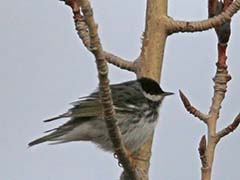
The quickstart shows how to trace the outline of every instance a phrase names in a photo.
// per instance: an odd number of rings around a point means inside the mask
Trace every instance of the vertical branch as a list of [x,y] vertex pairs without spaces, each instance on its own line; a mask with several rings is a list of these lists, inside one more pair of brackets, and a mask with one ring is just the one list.
[[219,141],[219,137],[217,135],[216,130],[217,120],[218,120],[222,102],[225,96],[225,94],[227,90],[227,83],[231,78],[227,71],[226,58],[225,52],[226,52],[227,45],[222,46],[224,45],[219,44],[218,47],[218,55],[219,53],[218,61],[216,65],[217,67],[217,71],[215,77],[213,78],[214,82],[214,94],[212,100],[212,102],[209,113],[209,118],[207,123],[208,131],[207,141],[206,156],[208,166],[207,167],[203,173],[202,171],[202,180],[211,180],[212,168],[215,154],[215,150],[216,146]]
[[[167,17],[167,6],[168,0],[147,0],[146,18],[145,23],[145,30],[143,36],[143,42],[140,56],[136,62],[136,72],[138,77],[143,77],[141,76],[149,77],[159,82],[161,74],[165,44],[167,36],[166,15]],[[152,145],[153,135],[151,135],[147,141],[139,149],[134,155],[135,156],[140,157],[136,159],[144,159],[144,161],[138,160],[136,165],[140,169],[147,175],[148,175],[149,165],[150,165],[151,149]],[[143,180],[147,180],[149,176],[147,176],[142,178]]]
[[[201,180],[211,180],[212,169],[214,160],[215,150],[218,143],[221,138],[226,135],[235,130],[238,126],[240,122],[240,116],[237,116],[233,123],[221,131],[217,133],[216,131],[217,121],[219,119],[219,115],[221,108],[222,103],[225,97],[227,89],[227,84],[231,77],[228,73],[226,61],[227,60],[226,51],[227,47],[227,43],[229,39],[231,30],[230,27],[230,20],[229,22],[225,22],[215,27],[215,29],[218,39],[218,59],[216,64],[217,68],[216,73],[213,79],[214,83],[214,91],[212,101],[208,115],[204,117],[206,117],[205,121],[207,125],[208,132],[207,135],[207,141],[204,135],[200,141],[199,150],[200,158],[202,163],[201,174]],[[232,0],[225,0],[224,3],[214,0],[209,0],[209,17],[219,14],[222,10],[227,9],[228,6],[231,5]],[[181,97],[186,109],[191,112],[191,105],[189,101],[186,106],[186,98],[182,98],[183,96],[182,94]],[[193,112],[193,116],[197,112],[195,108]]]
[[[215,147],[216,147],[217,142],[219,141],[218,137],[216,136],[216,125],[217,125],[217,121],[219,117],[219,113],[220,113],[221,105],[224,98],[227,90],[227,82],[231,79],[231,76],[228,74],[227,65],[226,65],[227,56],[226,55],[227,44],[226,43],[228,42],[230,35],[230,22],[226,24],[226,23],[224,23],[223,24],[215,28],[218,39],[219,40],[219,44],[218,44],[218,61],[217,61],[216,66],[217,66],[217,71],[215,77],[213,79],[215,85],[214,85],[214,94],[212,99],[212,103],[209,112],[210,117],[208,121],[208,144],[206,153],[207,153],[207,158],[210,168],[209,168],[209,175],[207,179],[210,179],[211,178],[211,169],[212,169],[212,165],[214,160]],[[224,6],[222,2],[218,2],[218,8],[220,8],[220,12],[217,12],[219,9],[218,10],[216,10],[216,13],[220,13],[223,9]],[[228,5],[230,5],[230,3],[227,3]],[[225,8],[228,8],[225,6]]]
[[203,136],[199,144],[199,153],[202,165],[201,172],[201,180],[211,180],[212,168],[214,159],[215,151],[216,146],[220,139],[236,129],[240,123],[240,115],[237,116],[233,123],[221,131],[217,133],[216,132],[217,121],[219,117],[221,106],[227,90],[227,83],[231,78],[227,70],[226,59],[227,59],[226,55],[226,51],[227,45],[218,44],[218,60],[216,64],[217,70],[215,75],[213,79],[214,81],[214,92],[210,109],[208,114],[206,115],[202,113],[197,109],[193,107],[187,97],[180,91],[180,96],[186,110],[201,120],[204,120],[204,122],[207,126],[208,132],[207,137]]
[[[214,78],[213,77],[214,85],[214,94],[212,99],[212,103],[209,111],[208,128],[208,142],[206,150],[206,156],[208,167],[207,167],[205,172],[202,172],[202,180],[209,180],[211,179],[212,169],[214,159],[215,151],[216,146],[219,141],[219,137],[216,133],[216,129],[217,121],[218,120],[222,102],[225,97],[225,94],[227,90],[227,83],[231,78],[231,77],[228,73],[226,62],[227,58],[226,54],[227,44],[227,43],[229,39],[231,30],[230,26],[230,22],[226,22],[216,27],[215,28],[219,43],[218,44],[218,60],[216,64],[217,68],[216,74]],[[213,7],[216,8],[211,10],[215,13],[214,15],[221,13],[221,11],[227,8],[231,3],[227,0],[223,3],[218,1],[217,7]],[[211,9],[211,7],[208,8]]]
[[[215,154],[215,150],[216,146],[219,141],[219,137],[216,132],[217,121],[218,119],[223,99],[224,100],[227,89],[227,83],[231,78],[231,77],[228,73],[226,61],[227,60],[226,51],[227,47],[227,43],[229,39],[231,30],[230,26],[230,22],[226,22],[214,28],[216,32],[218,39],[218,60],[216,64],[217,68],[216,74],[214,78],[213,77],[214,85],[214,94],[212,99],[212,103],[209,112],[209,118],[207,122],[208,132],[207,140],[208,138],[208,140],[205,157],[206,155],[207,165],[208,165],[204,172],[203,170],[202,173],[202,180],[211,180],[212,168]],[[216,7],[210,7],[209,5],[209,11],[212,11],[214,16],[215,15],[219,14],[231,4],[229,0],[225,0],[225,2],[224,3],[216,1],[218,3]],[[214,2],[215,4],[215,0],[213,0]]]
[[147,3],[146,15],[145,26],[145,30],[143,36],[143,43],[141,52],[140,57],[137,63],[137,75],[139,76],[143,76],[150,77],[155,80],[159,82],[161,73],[163,58],[164,51],[167,35],[167,17],[166,19],[167,11],[167,0],[148,0]]
[[[111,95],[111,91],[109,86],[108,73],[108,69],[105,55],[98,34],[97,28],[98,28],[93,16],[93,11],[90,4],[89,0],[67,0],[66,3],[72,8],[74,15],[75,21],[79,20],[80,22],[84,17],[88,31],[89,35],[89,39],[88,43],[84,43],[87,47],[92,53],[95,57],[98,71],[99,85],[100,97],[103,107],[104,114],[104,118],[108,130],[109,136],[112,142],[114,150],[119,160],[119,163],[123,165],[124,171],[131,180],[138,179],[135,169],[133,168],[127,155],[127,152],[122,141],[120,130],[116,123],[117,121],[114,116],[115,112],[113,107],[113,103]],[[81,17],[80,13],[79,4],[83,15],[83,17]],[[83,37],[80,36],[83,40],[84,41]]]

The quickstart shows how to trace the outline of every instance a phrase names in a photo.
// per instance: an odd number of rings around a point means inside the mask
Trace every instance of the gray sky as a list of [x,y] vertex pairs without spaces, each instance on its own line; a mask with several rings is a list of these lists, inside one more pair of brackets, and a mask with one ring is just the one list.
[[[96,88],[97,82],[96,68],[93,57],[84,49],[74,29],[72,15],[69,8],[56,0],[26,1],[11,0],[2,2],[0,8],[0,53],[0,81],[1,87],[0,100],[0,145],[0,180],[67,180],[71,179],[96,180],[107,180],[118,179],[121,169],[117,166],[117,162],[110,153],[103,152],[90,143],[71,143],[62,145],[50,146],[45,144],[30,149],[26,148],[28,142],[42,135],[42,132],[58,125],[64,121],[43,124],[42,120],[63,112],[70,107],[69,103],[75,100],[80,96],[86,95]],[[202,33],[188,34],[178,34],[168,38],[161,85],[163,89],[176,92],[176,95],[165,100],[161,113],[154,140],[150,174],[151,179],[175,180],[183,179],[190,180],[200,179],[200,163],[197,150],[199,139],[205,131],[204,124],[190,115],[185,111],[177,93],[178,89],[182,89],[188,96],[193,104],[204,112],[208,111],[212,93],[212,78],[215,72],[216,50],[216,38],[213,30]],[[94,0],[92,2],[104,48],[109,51],[128,59],[133,59],[137,57],[140,51],[141,43],[140,39],[144,25],[145,1],[141,0],[122,1]],[[236,15],[233,20],[232,34],[228,52],[229,71],[233,78],[230,82],[228,92],[223,104],[219,126],[221,128],[230,123],[240,110],[240,98],[239,73],[240,63],[239,58],[240,40],[239,26],[240,16]],[[233,134],[224,139],[218,146],[214,167],[213,180],[238,180],[240,160],[239,154],[240,150],[240,129]],[[192,1],[188,0],[177,1],[169,0],[169,11],[171,16],[180,19],[196,20],[205,18],[207,13],[207,2],[199,0]],[[110,66],[110,78],[112,83],[125,81],[136,78],[133,74]]]

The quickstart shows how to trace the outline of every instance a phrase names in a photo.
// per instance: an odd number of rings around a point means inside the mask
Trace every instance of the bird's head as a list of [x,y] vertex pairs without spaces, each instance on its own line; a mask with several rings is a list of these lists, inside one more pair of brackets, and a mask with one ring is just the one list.
[[144,96],[148,99],[152,101],[153,101],[157,102],[162,100],[164,97],[169,95],[173,95],[175,93],[169,92],[165,92],[163,91],[158,83],[152,79],[144,77],[141,78],[137,80],[140,83]]

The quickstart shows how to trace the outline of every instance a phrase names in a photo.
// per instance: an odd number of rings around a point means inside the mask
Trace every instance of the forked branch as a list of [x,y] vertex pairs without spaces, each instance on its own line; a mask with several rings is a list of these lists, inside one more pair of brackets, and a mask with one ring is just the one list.
[[180,90],[180,96],[187,111],[200,119],[204,119],[207,126],[208,132],[207,141],[204,135],[200,141],[199,150],[200,157],[202,164],[201,170],[202,174],[202,180],[210,180],[211,178],[212,167],[214,158],[215,150],[216,146],[220,139],[222,137],[228,134],[236,129],[240,122],[240,113],[237,117],[232,124],[227,127],[218,133],[216,133],[216,129],[217,121],[218,120],[222,102],[225,96],[227,89],[227,82],[231,79],[229,74],[228,74],[226,62],[226,49],[227,45],[218,44],[218,53],[219,55],[217,64],[216,62],[217,69],[214,79],[213,77],[214,83],[214,92],[210,109],[208,115],[202,115],[202,113],[191,105],[189,101],[184,94]]
[[[227,45],[231,31],[230,26],[230,17],[234,14],[233,12],[236,8],[240,7],[240,3],[236,0],[232,5],[232,0],[225,0],[224,3],[213,0],[209,0],[209,17],[213,16],[220,13],[219,11],[225,11],[221,13],[221,14],[213,18],[221,18],[226,15],[229,16],[229,20],[227,23],[225,20],[216,26],[214,25],[219,42],[218,43],[218,59],[216,65],[217,68],[215,76],[213,79],[214,83],[214,91],[212,101],[209,112],[207,116],[208,117],[206,122],[208,131],[207,141],[203,135],[199,146],[199,150],[200,158],[202,163],[201,174],[201,180],[211,180],[212,169],[215,151],[216,146],[222,137],[223,137],[234,131],[240,124],[240,113],[231,124],[222,130],[217,133],[216,130],[217,122],[219,118],[220,109],[226,93],[227,89],[227,83],[231,80],[231,76],[228,73],[226,61],[227,59],[226,53]],[[196,116],[196,112],[199,112],[194,108],[192,107],[190,103],[180,90],[180,95],[186,109],[191,113]]]

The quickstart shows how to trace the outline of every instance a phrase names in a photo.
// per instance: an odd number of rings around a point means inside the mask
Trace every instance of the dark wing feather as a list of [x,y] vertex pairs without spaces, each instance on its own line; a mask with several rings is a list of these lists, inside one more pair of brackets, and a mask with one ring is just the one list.
[[47,141],[55,141],[58,139],[55,139],[63,135],[67,132],[73,129],[75,127],[73,126],[67,125],[67,123],[55,129],[49,130],[49,132],[51,131],[55,131],[47,135],[37,139],[33,141],[28,144],[30,146],[36,145]]
[[64,135],[65,133],[70,131],[76,127],[78,125],[85,122],[86,121],[88,121],[92,118],[86,118],[82,117],[84,118],[74,118],[70,120],[64,124],[56,128],[46,131],[46,133],[53,131],[53,132],[47,135],[37,139],[29,143],[28,145],[31,146],[48,141],[58,141],[63,142],[62,140],[58,139],[59,137]]
[[69,111],[65,113],[49,119],[44,120],[44,122],[48,122],[63,118],[71,118],[88,117],[103,116],[102,112],[102,106],[99,99],[95,99],[91,98],[92,99],[88,99],[77,101],[71,104],[74,106],[74,107],[68,110]]
[[[112,94],[112,96],[114,107],[116,111],[134,111],[137,109],[131,108],[127,105],[132,104],[136,104],[136,102],[140,103],[144,100],[143,96],[141,92],[139,82],[135,81],[129,81],[124,83],[112,85],[110,86]],[[71,117],[71,118],[90,117],[102,117],[103,115],[103,108],[99,98],[99,92],[98,90],[88,96],[87,96],[79,98],[79,100],[72,103],[70,103],[74,106],[68,112],[58,116],[46,120],[43,122],[47,122],[55,120],[62,118],[66,118]]]
[[[79,101],[72,103],[73,107],[68,112],[63,114],[44,121],[47,122],[62,118],[66,118],[70,117],[71,119],[60,127],[47,131],[46,132],[54,131],[48,135],[44,136],[29,143],[29,147],[43,142],[50,141],[58,141],[59,137],[70,131],[75,127],[80,124],[90,120],[95,119],[95,117],[103,117],[103,110],[102,105],[99,98],[99,92],[97,91],[84,98],[80,98]],[[114,107],[117,113],[126,112],[134,112],[139,109],[136,103],[141,103],[146,100],[142,94],[139,85],[137,81],[131,81],[123,83],[109,86],[111,87],[111,89]]]

